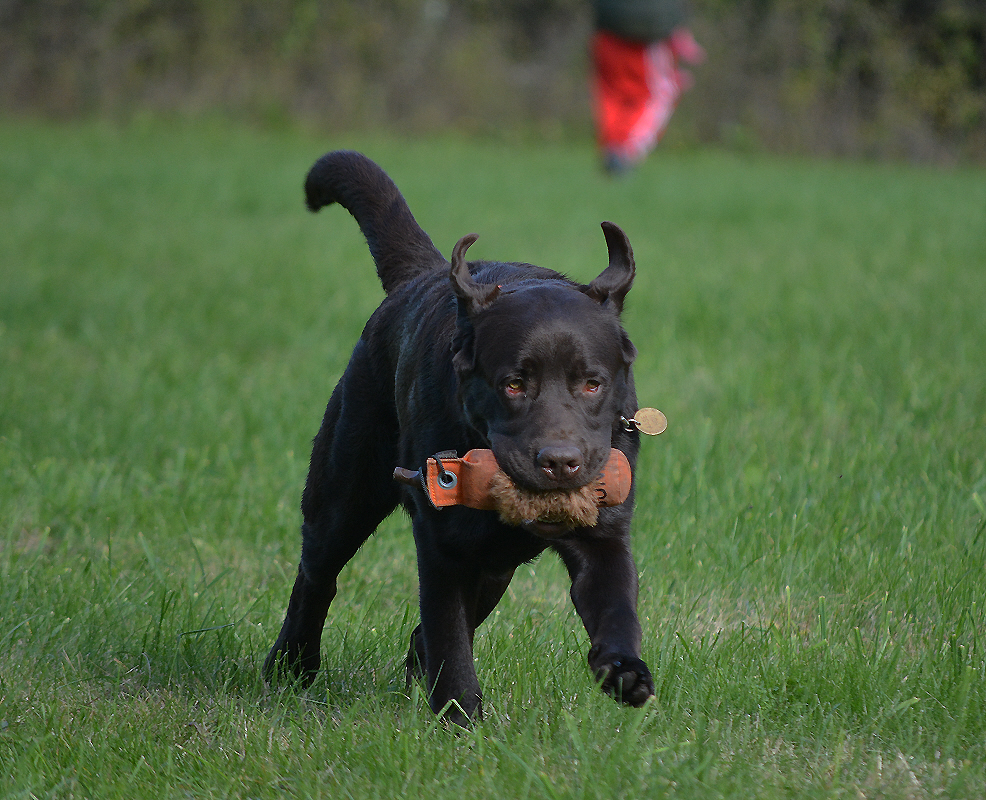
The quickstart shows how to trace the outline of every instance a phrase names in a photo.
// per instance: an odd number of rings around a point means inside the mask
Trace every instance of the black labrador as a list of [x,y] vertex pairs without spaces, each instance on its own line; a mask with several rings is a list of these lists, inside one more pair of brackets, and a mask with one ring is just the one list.
[[406,677],[426,677],[431,707],[461,725],[481,713],[481,691],[473,664],[473,633],[502,597],[516,568],[550,548],[561,557],[571,577],[571,597],[591,640],[588,663],[604,691],[635,707],[654,694],[651,674],[640,657],[641,629],[636,611],[638,576],[629,543],[634,490],[623,504],[601,509],[593,527],[573,527],[561,520],[531,520],[507,526],[495,512],[463,507],[435,508],[423,492],[393,481],[396,466],[420,466],[439,451],[490,448],[501,468],[520,490],[530,493],[578,491],[599,476],[613,447],[622,451],[633,467],[639,449],[639,433],[625,424],[637,408],[631,366],[636,353],[619,319],[635,270],[629,240],[616,224],[602,223],[610,263],[593,282],[583,286],[554,271],[523,263],[464,260],[475,234],[457,242],[450,265],[416,222],[399,190],[381,168],[358,152],[339,151],[326,154],[310,169],[304,189],[310,211],[338,202],[354,216],[367,242],[387,297],[371,316],[330,399],[313,450],[302,502],[302,557],[282,628],[263,667],[269,680],[288,672],[309,683],[320,666],[320,639],[327,611],[337,591],[337,575],[374,530],[400,503],[411,517],[418,561],[421,621],[411,635]]

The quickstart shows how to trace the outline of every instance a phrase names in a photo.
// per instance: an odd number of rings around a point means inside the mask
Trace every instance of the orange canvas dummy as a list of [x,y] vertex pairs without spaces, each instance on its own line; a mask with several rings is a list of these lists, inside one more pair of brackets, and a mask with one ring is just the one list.
[[[490,485],[500,468],[491,450],[485,449],[474,449],[466,453],[464,457],[432,457],[427,460],[423,482],[420,472],[397,468],[394,474],[395,479],[409,485],[422,485],[432,503],[439,508],[454,505],[459,505],[482,510],[493,510],[498,507],[490,492]],[[630,465],[623,453],[613,447],[608,463],[593,486],[599,506],[614,506],[624,502],[629,494],[632,478]]]

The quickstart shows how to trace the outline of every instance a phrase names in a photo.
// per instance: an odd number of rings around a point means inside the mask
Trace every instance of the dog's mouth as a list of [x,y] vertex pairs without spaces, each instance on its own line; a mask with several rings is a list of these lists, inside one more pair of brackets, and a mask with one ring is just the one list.
[[575,528],[592,527],[598,522],[598,480],[576,489],[560,489],[535,492],[519,486],[501,469],[494,474],[489,487],[489,492],[502,521],[510,525],[521,526],[539,535],[550,538],[559,536]]

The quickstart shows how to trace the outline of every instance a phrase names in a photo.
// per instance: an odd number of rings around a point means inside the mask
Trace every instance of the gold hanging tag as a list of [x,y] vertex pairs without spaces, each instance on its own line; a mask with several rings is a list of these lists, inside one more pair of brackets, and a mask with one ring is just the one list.
[[660,410],[653,408],[641,408],[636,411],[633,419],[624,421],[628,430],[635,429],[647,435],[658,435],[665,431],[668,425],[666,416]]

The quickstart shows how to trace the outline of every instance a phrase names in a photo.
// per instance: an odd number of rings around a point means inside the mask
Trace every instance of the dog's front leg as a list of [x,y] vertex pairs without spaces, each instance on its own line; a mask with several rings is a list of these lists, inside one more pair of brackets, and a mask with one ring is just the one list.
[[[514,573],[513,568],[502,573],[485,575],[481,579],[474,612],[469,618],[469,624],[474,636],[474,632],[496,607],[509,585]],[[405,665],[406,681],[409,688],[413,681],[425,677],[424,669],[425,659],[424,640],[420,623],[412,632]]]
[[474,665],[472,647],[475,628],[474,617],[476,583],[462,566],[433,553],[424,554],[418,549],[421,624],[412,642],[412,648],[422,655],[431,708],[459,726],[468,726],[470,718],[481,717],[481,692]]
[[567,567],[572,580],[571,597],[590,637],[589,665],[604,691],[622,702],[638,707],[654,694],[653,679],[647,666],[641,658],[641,629],[636,610],[638,583],[636,567],[625,535],[603,538],[568,541],[557,548]]

